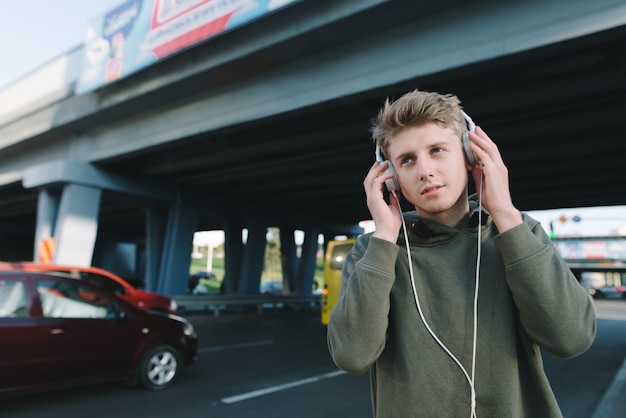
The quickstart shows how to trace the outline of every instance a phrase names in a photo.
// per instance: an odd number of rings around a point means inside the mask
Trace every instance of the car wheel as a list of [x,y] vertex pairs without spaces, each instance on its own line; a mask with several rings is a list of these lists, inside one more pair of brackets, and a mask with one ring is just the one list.
[[139,365],[137,372],[138,381],[142,387],[151,390],[161,390],[170,386],[174,381],[177,376],[181,366],[180,356],[177,350],[167,345],[160,345],[152,348],[145,352]]

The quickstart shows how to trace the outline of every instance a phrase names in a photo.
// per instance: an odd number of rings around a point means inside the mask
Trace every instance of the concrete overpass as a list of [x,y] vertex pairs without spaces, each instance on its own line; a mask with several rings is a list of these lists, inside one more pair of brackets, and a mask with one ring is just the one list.
[[[523,210],[626,204],[626,123],[626,4],[621,0],[480,1],[362,0],[303,0],[214,37],[93,91],[77,92],[79,48],[0,92],[0,259],[38,258],[39,242],[52,235],[57,241],[56,261],[90,264],[118,270],[121,244],[133,243],[137,250],[125,264],[152,289],[171,294],[184,293],[193,230],[225,229],[227,240],[227,292],[250,293],[258,289],[267,226],[281,226],[285,273],[298,293],[309,290],[318,233],[355,233],[357,222],[368,217],[361,183],[374,155],[368,124],[385,98],[418,88],[458,94],[471,117],[496,140],[508,165],[515,204]],[[303,257],[297,258],[292,230],[306,231]],[[37,84],[62,67],[56,83]],[[249,229],[247,244],[241,241],[241,228]]]

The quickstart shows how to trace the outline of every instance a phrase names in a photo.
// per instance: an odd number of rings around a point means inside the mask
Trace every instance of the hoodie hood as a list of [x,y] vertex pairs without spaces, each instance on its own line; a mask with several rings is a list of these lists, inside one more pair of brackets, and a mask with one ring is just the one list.
[[[471,195],[469,203],[470,209],[468,216],[464,217],[455,227],[448,226],[433,220],[420,218],[416,211],[403,212],[403,216],[405,221],[410,243],[416,245],[436,245],[451,240],[459,234],[475,234],[478,230],[479,220],[488,230],[492,224],[492,220],[487,212],[483,210],[479,212],[479,203],[476,199],[476,195]],[[400,231],[397,243],[399,244],[404,243],[404,237],[402,231]]]

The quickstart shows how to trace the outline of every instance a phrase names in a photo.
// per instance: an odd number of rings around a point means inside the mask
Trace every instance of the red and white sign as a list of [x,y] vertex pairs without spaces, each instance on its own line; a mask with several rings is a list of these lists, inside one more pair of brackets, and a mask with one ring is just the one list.
[[608,252],[607,246],[605,242],[601,241],[588,241],[583,243],[582,249],[584,258],[591,259],[603,259],[607,258]]
[[151,19],[149,40],[150,48],[157,59],[160,59],[193,44],[210,37],[225,30],[230,20],[235,13],[243,11],[250,7],[256,7],[255,0],[156,0]]

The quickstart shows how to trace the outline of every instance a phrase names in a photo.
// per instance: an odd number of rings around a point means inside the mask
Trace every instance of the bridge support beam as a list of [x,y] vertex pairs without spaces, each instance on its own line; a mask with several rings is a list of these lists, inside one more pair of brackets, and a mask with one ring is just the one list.
[[48,239],[53,238],[54,234],[54,227],[58,214],[60,198],[60,192],[47,189],[40,189],[38,197],[37,219],[36,226],[33,256],[33,261],[36,262],[41,260],[46,255],[42,254],[43,249],[41,244]]
[[260,219],[253,219],[251,225],[248,229],[248,235],[246,243],[244,247],[241,262],[241,267],[237,292],[239,294],[252,294],[259,293],[260,280],[264,265],[264,257],[266,245],[267,224]]
[[184,294],[187,292],[187,281],[189,274],[190,256],[193,249],[193,235],[197,229],[198,217],[198,206],[190,202],[183,201],[174,206],[170,211],[162,255],[157,287],[158,293],[169,295]]
[[243,225],[240,219],[231,219],[226,222],[224,233],[225,240],[224,244],[225,252],[225,262],[224,291],[225,294],[236,294],[239,287],[239,280],[241,268],[241,262],[243,251],[243,244],[242,237]]
[[59,206],[54,232],[55,246],[53,258],[53,262],[57,264],[71,264],[83,266],[91,266],[98,227],[98,216],[102,191],[96,188],[75,184],[68,184],[64,186]]
[[167,220],[166,210],[160,208],[153,207],[146,210],[146,236],[145,259],[143,282],[147,291],[156,291],[158,286],[160,265],[161,257],[165,239],[165,227]]
[[[31,167],[25,171],[22,183],[25,189],[40,188],[33,258],[37,262],[40,258],[40,246],[43,240],[54,236],[56,249],[52,262],[80,265],[95,265],[94,252],[98,222],[99,207],[103,190],[108,190],[140,200],[146,208],[166,208],[176,201],[176,194],[172,185],[112,173],[90,164],[73,161],[55,160]],[[145,272],[145,277],[138,276],[134,278],[142,279],[149,290],[155,291],[168,286],[158,281],[162,255],[176,254],[166,265],[170,268],[174,259],[178,268],[178,256],[186,250],[174,250],[182,242],[185,248],[192,246],[192,231],[189,238],[172,245],[170,249],[163,249],[165,233],[162,226],[166,220],[165,209],[148,209],[146,257],[143,257],[143,247],[128,248],[125,241],[118,242],[116,237],[100,241],[99,260],[108,266],[120,267],[125,271],[133,270],[136,275]],[[179,224],[169,231],[175,235],[186,230],[191,222],[195,231],[197,220],[196,205],[190,201],[187,207],[170,217],[170,221]],[[187,276],[190,251],[186,255],[186,265],[183,277]],[[144,259],[147,265],[145,269],[140,264]],[[193,211],[181,215],[193,206]]]
[[299,261],[297,253],[297,246],[295,240],[295,231],[293,227],[282,225],[280,229],[281,265],[282,265],[283,281],[283,293],[287,294],[291,294],[297,289],[298,271],[298,265]]
[[315,229],[307,229],[304,233],[304,240],[301,247],[301,252],[299,256],[297,253],[297,245],[295,241],[295,231],[293,227],[283,225],[280,228],[281,258],[283,273],[283,284],[286,294],[295,294],[304,295],[311,294],[314,277],[315,273],[319,230]]
[[300,258],[298,273],[298,280],[296,284],[296,293],[304,295],[311,294],[316,267],[319,229],[314,228],[310,228],[305,231],[304,240],[302,246],[302,252]]

